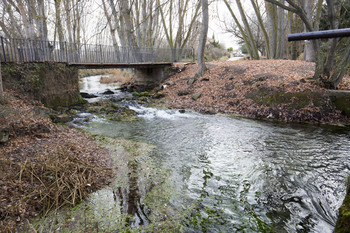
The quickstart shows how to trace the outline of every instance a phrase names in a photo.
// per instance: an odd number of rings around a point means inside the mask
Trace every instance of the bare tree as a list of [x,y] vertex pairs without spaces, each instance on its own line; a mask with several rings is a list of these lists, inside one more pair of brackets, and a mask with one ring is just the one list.
[[[336,88],[343,78],[349,65],[350,61],[350,40],[348,39],[343,42],[343,46],[338,46],[340,41],[339,39],[333,39],[328,41],[328,50],[325,54],[325,58],[321,51],[321,46],[319,40],[313,40],[312,43],[315,52],[316,66],[314,77],[314,80],[318,81],[322,85],[328,88]],[[265,0],[283,9],[294,13],[300,17],[306,27],[307,31],[314,31],[318,29],[319,22],[314,23],[310,20],[302,6],[298,2],[291,0],[284,0],[289,4],[284,4],[279,1],[275,0]],[[342,0],[327,0],[326,3],[327,3],[328,19],[330,23],[330,29],[337,29],[339,26],[339,22],[336,16],[340,10]],[[337,47],[344,48],[340,51],[337,51]],[[336,59],[337,55],[341,59]]]
[[[157,0],[158,6],[157,6],[160,10],[162,23],[164,32],[169,46],[172,50],[172,54],[173,60],[179,55],[181,54],[182,50],[188,43],[190,38],[194,35],[197,30],[194,30],[197,23],[197,20],[200,14],[201,2],[200,0],[193,1],[187,0],[171,0],[165,1]],[[177,9],[173,7],[177,5]],[[169,11],[165,11],[166,8]]]
[[209,0],[201,0],[202,14],[202,30],[200,36],[198,48],[198,75],[203,76],[205,72],[206,68],[204,58],[205,45],[206,45],[208,31],[209,23],[208,1]]

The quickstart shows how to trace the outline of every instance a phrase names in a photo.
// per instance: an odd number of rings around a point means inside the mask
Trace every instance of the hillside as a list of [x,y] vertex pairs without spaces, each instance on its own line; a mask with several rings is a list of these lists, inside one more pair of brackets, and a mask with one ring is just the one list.
[[[173,108],[183,109],[192,109],[200,112],[209,113],[221,113],[234,114],[246,117],[258,119],[270,119],[291,122],[345,123],[349,123],[349,118],[345,116],[345,112],[335,108],[336,104],[331,101],[333,97],[329,93],[326,89],[320,87],[311,79],[314,71],[314,63],[300,61],[282,60],[266,60],[254,61],[240,60],[238,61],[219,61],[207,63],[208,70],[204,76],[197,79],[193,78],[197,70],[197,65],[193,64],[185,65],[178,64],[177,66],[181,71],[164,82],[162,91],[169,106]],[[350,86],[350,78],[346,76],[338,89],[347,90]]]

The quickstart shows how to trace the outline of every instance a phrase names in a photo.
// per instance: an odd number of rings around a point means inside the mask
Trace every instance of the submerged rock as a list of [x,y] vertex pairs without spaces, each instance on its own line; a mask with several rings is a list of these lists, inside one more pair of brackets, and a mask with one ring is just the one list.
[[138,120],[137,113],[133,110],[131,109],[127,106],[120,106],[111,102],[107,101],[97,101],[99,102],[89,103],[87,106],[87,110],[88,112],[103,116],[107,118],[108,120],[121,121],[133,121]]

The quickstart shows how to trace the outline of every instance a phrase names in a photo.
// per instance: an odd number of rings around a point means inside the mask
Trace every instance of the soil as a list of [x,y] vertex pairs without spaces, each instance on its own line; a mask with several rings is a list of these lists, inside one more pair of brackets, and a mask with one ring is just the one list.
[[[172,76],[163,83],[161,92],[165,97],[161,100],[167,103],[171,108],[184,109],[190,109],[205,113],[218,113],[233,114],[250,118],[259,119],[269,119],[288,122],[309,122],[337,124],[350,124],[350,119],[334,106],[329,99],[328,93],[326,89],[322,88],[316,83],[312,79],[315,67],[313,63],[301,61],[281,60],[261,60],[257,61],[243,60],[237,61],[218,61],[207,63],[206,65],[208,69],[203,77],[196,77],[197,68],[197,64],[177,64],[178,73]],[[350,88],[350,77],[347,75],[339,86],[339,89],[346,90]]]

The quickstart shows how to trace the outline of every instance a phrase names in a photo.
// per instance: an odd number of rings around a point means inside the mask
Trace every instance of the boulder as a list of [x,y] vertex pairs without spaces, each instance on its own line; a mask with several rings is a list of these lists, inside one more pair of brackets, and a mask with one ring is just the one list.
[[87,98],[87,99],[91,98],[95,98],[98,97],[98,96],[91,94],[83,92],[80,92],[80,94],[83,98]]
[[54,123],[67,123],[67,122],[71,121],[71,117],[67,114],[51,114],[50,117]]
[[105,95],[109,95],[114,94],[114,92],[108,89],[109,90],[107,90],[104,92],[102,93]]
[[178,94],[177,92],[178,96],[183,96],[188,95],[194,93],[192,91],[188,90],[180,90],[179,92],[178,90]]

